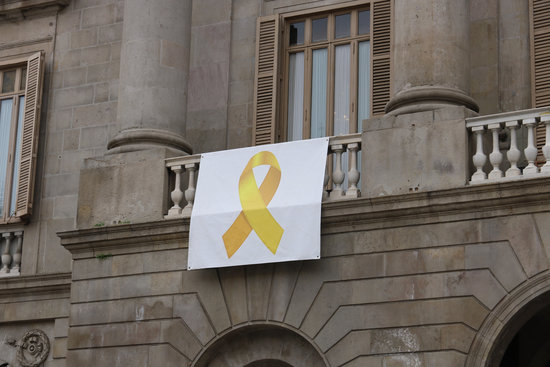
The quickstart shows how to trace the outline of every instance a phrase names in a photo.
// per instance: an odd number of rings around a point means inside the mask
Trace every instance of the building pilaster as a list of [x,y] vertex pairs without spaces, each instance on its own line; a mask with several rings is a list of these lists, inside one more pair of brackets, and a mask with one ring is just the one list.
[[130,0],[125,2],[121,58],[117,120],[118,133],[108,142],[108,148],[113,152],[139,150],[154,146],[166,147],[191,154],[191,145],[185,140],[187,103],[187,93],[191,23],[191,0]]
[[395,115],[432,110],[452,106],[463,106],[474,111],[478,111],[478,105],[469,95],[469,0],[394,0],[394,38],[392,54],[392,66],[393,78],[391,99],[386,108],[386,112]]

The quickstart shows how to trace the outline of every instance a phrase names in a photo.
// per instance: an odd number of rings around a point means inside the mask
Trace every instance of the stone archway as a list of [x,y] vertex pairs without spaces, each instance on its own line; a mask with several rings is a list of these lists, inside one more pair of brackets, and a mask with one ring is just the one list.
[[302,367],[327,367],[328,365],[321,354],[311,342],[296,332],[285,327],[273,324],[256,324],[241,327],[231,331],[218,338],[203,350],[191,366],[194,367]]
[[[534,277],[524,283],[513,291],[488,315],[473,341],[465,367],[501,367],[501,363],[511,343],[518,334],[529,322],[533,323],[534,318],[550,309],[550,272],[545,272]],[[544,351],[543,346],[539,350]]]

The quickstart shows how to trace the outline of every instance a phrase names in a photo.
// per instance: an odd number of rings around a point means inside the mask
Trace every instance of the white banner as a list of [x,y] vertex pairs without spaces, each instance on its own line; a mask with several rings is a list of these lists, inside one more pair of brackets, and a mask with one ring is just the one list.
[[328,138],[322,138],[202,154],[190,229],[188,269],[194,269],[277,262],[320,258],[320,223],[322,194],[328,145]]

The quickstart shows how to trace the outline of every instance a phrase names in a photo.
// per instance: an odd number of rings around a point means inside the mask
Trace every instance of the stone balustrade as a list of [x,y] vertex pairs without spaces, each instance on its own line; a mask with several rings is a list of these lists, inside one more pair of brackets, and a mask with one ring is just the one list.
[[12,276],[16,276],[20,274],[20,271],[22,254],[23,232],[21,231],[7,231],[3,232],[0,232],[0,248],[1,258],[0,277]]
[[[534,178],[550,174],[550,107],[524,110],[466,119],[466,127],[472,134],[472,140],[475,145],[474,153],[472,159],[475,171],[471,177],[470,183],[475,184],[518,179]],[[537,147],[537,141],[536,134],[546,132],[545,145],[541,147],[541,152]],[[543,166],[540,160],[542,156],[546,162]],[[487,155],[489,148],[491,152]],[[536,161],[539,155],[539,162]],[[519,139],[520,135],[524,139]]]
[[[360,196],[359,184],[360,180],[360,167],[361,133],[331,137],[329,143],[329,150],[327,154],[327,168],[325,176],[323,195],[323,201],[329,201],[356,198]],[[200,163],[200,154],[166,159],[166,167],[171,171],[174,178],[173,190],[170,195],[171,207],[164,219],[187,217],[191,216],[195,195],[196,185]],[[187,185],[185,189],[181,189],[183,185]]]

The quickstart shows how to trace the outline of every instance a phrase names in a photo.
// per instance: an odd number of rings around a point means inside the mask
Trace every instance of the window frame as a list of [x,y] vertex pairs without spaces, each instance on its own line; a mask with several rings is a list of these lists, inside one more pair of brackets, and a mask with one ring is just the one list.
[[[281,65],[279,79],[280,84],[279,123],[277,127],[277,141],[288,141],[288,114],[289,74],[290,54],[304,51],[304,93],[302,117],[302,139],[309,139],[311,135],[311,115],[313,50],[326,48],[328,53],[327,70],[326,127],[325,136],[334,136],[334,119],[335,47],[341,45],[350,45],[350,109],[349,130],[350,134],[358,132],[358,98],[359,56],[358,47],[360,42],[368,41],[371,45],[370,55],[369,76],[372,85],[373,62],[372,47],[373,19],[373,7],[374,1],[363,1],[352,2],[343,6],[339,4],[311,10],[304,10],[281,15],[282,28],[281,47]],[[339,39],[335,39],[335,16],[349,13],[351,15],[350,24],[350,36]],[[312,42],[312,20],[328,17],[327,26],[327,41]],[[304,44],[290,46],[290,25],[301,21],[305,21]],[[358,13],[365,10],[369,11],[369,34],[358,35]],[[372,118],[372,92],[369,96],[371,107],[369,113]]]
[[[38,135],[40,120],[40,114],[43,91],[44,73],[44,51],[40,51],[23,54],[24,55],[0,59],[0,71],[5,72],[13,69],[20,70],[25,69],[26,76],[24,89],[11,93],[0,93],[0,100],[13,98],[12,115],[10,125],[10,131],[8,153],[10,155],[6,169],[6,182],[4,196],[4,208],[0,216],[0,225],[26,222],[32,211],[37,150]],[[17,136],[17,128],[19,112],[21,107],[21,140],[17,185],[12,188],[14,173]],[[17,71],[15,83],[21,89],[21,72]],[[15,189],[15,213],[11,213],[11,199]],[[20,106],[20,96],[24,96],[24,105]],[[2,79],[0,75],[0,92]]]

